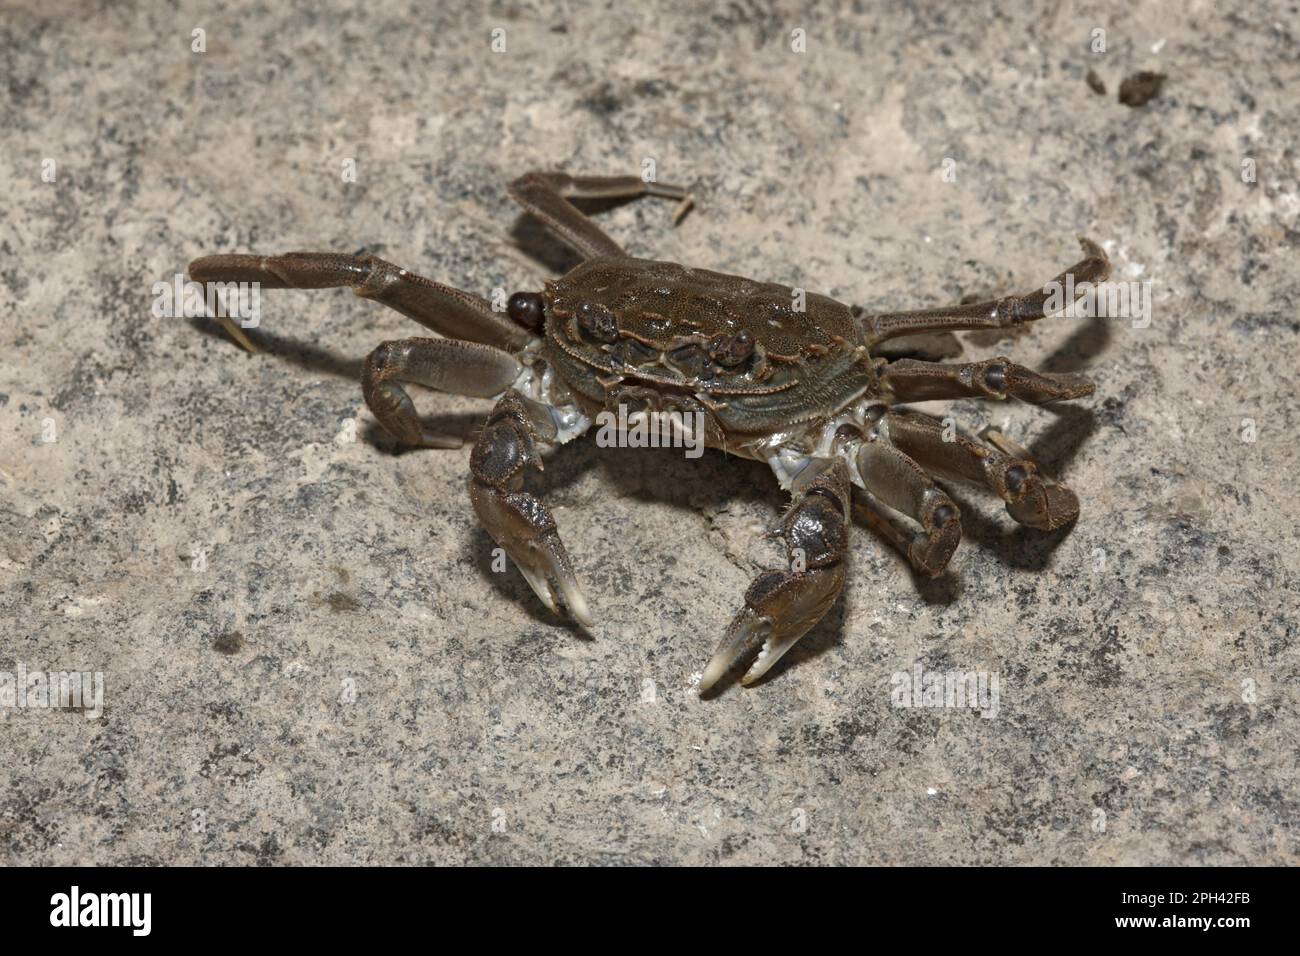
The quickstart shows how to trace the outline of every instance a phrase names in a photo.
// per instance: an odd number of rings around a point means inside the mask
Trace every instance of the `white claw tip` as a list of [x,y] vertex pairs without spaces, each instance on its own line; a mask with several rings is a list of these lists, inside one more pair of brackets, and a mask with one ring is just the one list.
[[726,673],[729,667],[729,662],[719,656],[715,656],[706,669],[698,684],[697,690],[701,696],[709,692],[713,687]]
[[584,595],[575,588],[564,590],[564,601],[573,618],[585,627],[590,628],[595,624]]

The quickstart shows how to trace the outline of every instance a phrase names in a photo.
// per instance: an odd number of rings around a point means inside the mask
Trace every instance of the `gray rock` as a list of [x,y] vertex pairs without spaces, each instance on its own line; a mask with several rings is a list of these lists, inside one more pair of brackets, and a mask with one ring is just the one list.
[[[102,673],[104,714],[0,706],[0,861],[18,863],[1297,863],[1297,408],[1300,358],[1295,24],[1280,4],[1250,17],[1225,6],[1187,15],[1176,2],[1094,21],[1052,5],[898,7],[839,17],[758,4],[563,4],[552,11],[498,4],[489,14],[376,0],[308,12],[273,4],[113,4],[94,18],[26,0],[0,26],[9,95],[0,101],[6,207],[0,238],[0,668]],[[634,173],[648,157],[663,180],[693,183],[699,208],[673,230],[667,202],[624,204],[601,218],[631,251],[815,289],[872,308],[921,307],[1034,288],[1077,258],[1077,234],[1104,241],[1121,279],[1154,283],[1150,323],[1056,318],[1003,341],[967,335],[966,356],[1007,353],[1031,367],[1090,371],[1098,394],[1059,412],[958,402],[954,414],[971,427],[1004,422],[1081,494],[1084,514],[1068,535],[1024,532],[978,490],[958,490],[967,536],[947,577],[920,584],[885,544],[859,528],[845,598],[763,685],[701,702],[692,687],[752,576],[774,558],[757,534],[785,503],[765,467],[716,455],[598,449],[589,437],[548,455],[545,482],[599,621],[593,641],[548,615],[515,571],[497,575],[464,493],[469,450],[396,453],[360,401],[359,362],[379,341],[420,333],[399,315],[340,291],[267,293],[252,358],[206,321],[153,317],[153,289],[205,252],[364,249],[477,293],[532,287],[573,258],[518,219],[502,185],[528,168]],[[928,671],[989,671],[999,679],[998,712],[894,707],[892,678],[918,664]],[[1157,96],[1136,110],[1088,88],[1090,69],[1112,90],[1141,69],[1167,76]],[[419,400],[441,423],[471,435],[485,402],[425,394]],[[1106,29],[1107,52],[1090,51],[1095,27]]]

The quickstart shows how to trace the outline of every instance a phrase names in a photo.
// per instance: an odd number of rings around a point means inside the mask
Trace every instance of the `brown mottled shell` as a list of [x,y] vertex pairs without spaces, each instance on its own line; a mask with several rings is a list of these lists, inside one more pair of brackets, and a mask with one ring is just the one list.
[[803,311],[796,311],[795,289],[662,261],[622,258],[588,260],[545,287],[546,336],[553,363],[572,388],[599,403],[612,383],[625,382],[671,390],[687,390],[710,404],[723,428],[748,433],[775,430],[831,413],[875,385],[875,376],[859,330],[848,307],[824,296],[803,292]]

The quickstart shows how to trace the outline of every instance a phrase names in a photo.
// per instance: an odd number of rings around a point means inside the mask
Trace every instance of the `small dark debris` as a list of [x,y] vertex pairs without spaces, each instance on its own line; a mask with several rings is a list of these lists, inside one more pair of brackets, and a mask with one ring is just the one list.
[[1123,80],[1120,86],[1118,97],[1120,102],[1125,105],[1136,108],[1144,105],[1159,95],[1166,79],[1166,75],[1149,71],[1141,71]]
[[1086,75],[1086,80],[1087,84],[1092,91],[1099,95],[1105,95],[1106,91],[1106,87],[1100,76],[1094,70],[1089,69]]
[[634,93],[639,97],[661,97],[678,89],[671,81],[659,79],[645,79],[637,82],[634,87]]
[[361,605],[354,598],[341,592],[334,592],[329,595],[328,600],[329,605],[332,611],[337,612],[341,612],[354,611],[360,609]]
[[236,631],[221,635],[214,639],[212,643],[213,649],[225,655],[232,655],[238,652],[243,646],[243,637],[242,633]]
[[1244,334],[1257,332],[1280,331],[1300,332],[1300,322],[1293,317],[1279,312],[1249,312],[1235,319],[1230,328],[1235,332]]
[[605,82],[589,94],[578,101],[578,106],[598,116],[607,117],[622,109],[623,104],[610,83]]

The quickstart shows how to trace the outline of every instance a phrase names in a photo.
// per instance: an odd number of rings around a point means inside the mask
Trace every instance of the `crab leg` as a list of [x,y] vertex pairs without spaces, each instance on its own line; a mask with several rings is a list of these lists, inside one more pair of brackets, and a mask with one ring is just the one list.
[[1013,397],[1035,405],[1083,397],[1094,392],[1094,384],[1084,376],[1072,374],[1037,373],[1004,357],[974,363],[950,364],[904,359],[890,363],[881,372],[882,384],[893,393],[895,401],[908,402],[969,397],[986,397],[1000,400]]
[[[867,521],[904,553],[917,571],[934,577],[944,570],[961,539],[960,512],[951,499],[912,458],[882,439],[861,444],[856,456],[857,469],[872,499],[865,510]],[[899,515],[905,515],[921,526],[919,531],[899,521]]]
[[542,407],[512,390],[502,397],[490,415],[471,454],[470,496],[476,513],[489,534],[506,551],[543,603],[558,614],[561,603],[580,624],[591,627],[593,620],[553,518],[540,499],[522,489],[524,473],[530,467],[543,468],[536,444],[537,439],[555,440],[555,425]]
[[568,200],[573,199],[613,199],[655,196],[680,200],[673,221],[679,221],[694,201],[684,187],[661,183],[646,182],[637,176],[604,177],[572,176],[563,173],[533,171],[511,182],[508,188],[511,195],[524,209],[542,221],[584,258],[623,258],[627,253],[594,222]]
[[745,605],[729,626],[699,684],[701,696],[711,690],[730,669],[758,654],[740,682],[748,686],[763,676],[791,647],[825,615],[842,590],[847,543],[846,519],[850,502],[850,486],[847,468],[838,459],[819,470],[811,466],[794,483],[795,501],[781,523],[780,533],[792,555],[792,571],[771,570],[758,575],[745,594]]
[[1043,473],[1024,448],[996,431],[986,430],[984,436],[995,448],[976,441],[959,432],[947,431],[939,420],[915,411],[891,410],[883,419],[890,441],[928,470],[942,477],[971,481],[983,484],[1006,502],[1006,510],[1017,522],[1044,530],[1054,530],[1076,519],[1080,503],[1072,491]]
[[[1083,283],[1099,283],[1109,276],[1110,264],[1103,250],[1090,240],[1080,238],[1080,243],[1087,256],[1039,290],[989,301],[936,309],[868,315],[859,318],[865,333],[872,343],[899,336],[923,332],[992,329],[1004,328],[1043,318],[1051,313],[1045,308],[1053,296],[1047,289],[1052,286],[1062,290],[1074,288],[1078,297],[1084,294]],[[1067,304],[1062,300],[1060,309]]]
[[501,347],[519,347],[530,341],[530,332],[492,310],[491,305],[482,298],[417,275],[370,254],[354,255],[318,252],[293,252],[280,255],[226,254],[200,257],[189,264],[189,275],[196,282],[256,282],[267,289],[308,289],[351,287],[358,296],[379,301],[443,336]]
[[411,338],[383,342],[367,356],[362,377],[363,394],[368,406],[382,426],[404,445],[455,449],[464,443],[460,437],[433,433],[424,428],[409,396],[400,382],[413,383],[451,393],[480,397],[490,397],[501,393],[515,380],[521,369],[520,363],[509,353],[488,345],[449,339]]

